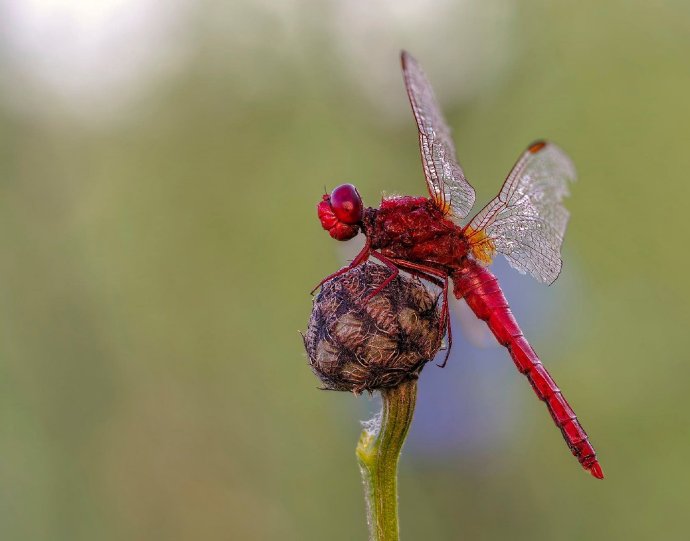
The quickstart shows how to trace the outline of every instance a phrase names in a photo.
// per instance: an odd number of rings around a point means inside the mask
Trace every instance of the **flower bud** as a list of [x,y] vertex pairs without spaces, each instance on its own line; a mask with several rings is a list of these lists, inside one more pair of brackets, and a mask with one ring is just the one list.
[[359,392],[398,386],[404,380],[416,378],[425,364],[432,359],[440,348],[444,332],[440,322],[439,297],[431,294],[421,280],[400,273],[387,287],[368,300],[364,301],[392,272],[386,267],[368,262],[354,268],[324,284],[314,301],[311,316],[304,340],[311,367],[323,383],[324,389]]

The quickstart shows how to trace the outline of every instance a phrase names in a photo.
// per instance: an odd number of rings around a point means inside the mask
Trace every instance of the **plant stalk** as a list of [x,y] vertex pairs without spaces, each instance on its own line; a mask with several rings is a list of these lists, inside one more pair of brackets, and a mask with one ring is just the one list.
[[366,423],[357,445],[356,452],[364,484],[370,541],[399,541],[399,535],[397,481],[397,469],[400,452],[413,417],[417,392],[417,379],[403,382],[396,387],[382,390],[382,410],[379,416]]

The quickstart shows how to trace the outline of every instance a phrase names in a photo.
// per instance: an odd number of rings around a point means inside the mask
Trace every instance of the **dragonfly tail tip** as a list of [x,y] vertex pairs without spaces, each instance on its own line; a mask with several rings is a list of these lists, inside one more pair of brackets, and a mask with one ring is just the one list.
[[600,479],[604,479],[604,475],[602,470],[601,467],[598,462],[594,462],[594,463],[589,469],[590,472],[595,478]]

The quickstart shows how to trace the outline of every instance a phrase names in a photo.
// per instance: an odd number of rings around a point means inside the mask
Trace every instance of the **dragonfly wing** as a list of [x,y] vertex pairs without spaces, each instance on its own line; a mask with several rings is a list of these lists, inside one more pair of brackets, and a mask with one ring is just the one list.
[[421,156],[428,189],[432,199],[441,210],[456,221],[466,217],[474,204],[475,192],[466,179],[456,157],[454,145],[451,135],[429,82],[417,61],[404,50],[401,55],[403,76],[411,106],[418,126]]
[[566,154],[554,144],[541,141],[529,146],[519,159],[508,176],[498,196],[478,213],[467,226],[465,231],[476,259],[489,263],[494,252],[499,252],[506,256],[510,264],[520,272],[530,274],[543,283],[551,284],[558,276],[561,269],[561,246],[569,214],[561,202],[569,195],[568,184],[576,178],[574,166]]

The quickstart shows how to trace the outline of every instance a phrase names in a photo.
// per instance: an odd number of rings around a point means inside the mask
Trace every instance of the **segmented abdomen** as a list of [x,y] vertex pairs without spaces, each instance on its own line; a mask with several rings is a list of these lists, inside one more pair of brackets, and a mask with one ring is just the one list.
[[561,431],[566,442],[583,467],[596,477],[603,478],[603,473],[596,457],[596,453],[572,409],[540,360],[523,335],[513,315],[498,283],[492,273],[472,260],[466,260],[465,264],[453,274],[454,292],[457,298],[464,298],[477,317],[487,322],[488,326],[501,344],[507,347],[518,370],[527,377],[539,399],[545,402],[554,421]]

